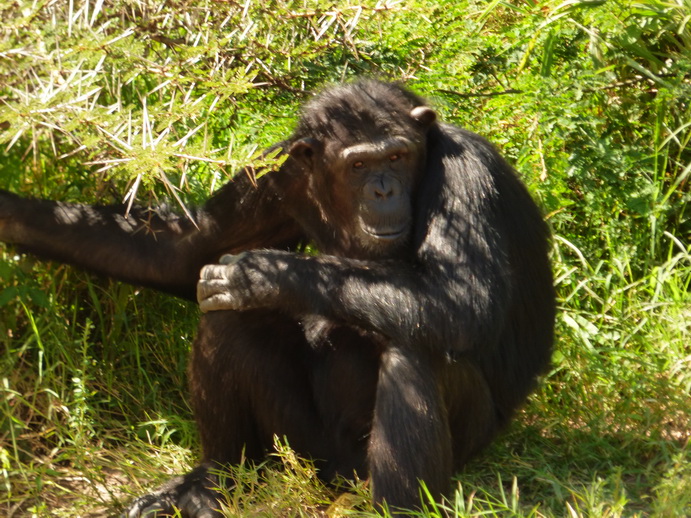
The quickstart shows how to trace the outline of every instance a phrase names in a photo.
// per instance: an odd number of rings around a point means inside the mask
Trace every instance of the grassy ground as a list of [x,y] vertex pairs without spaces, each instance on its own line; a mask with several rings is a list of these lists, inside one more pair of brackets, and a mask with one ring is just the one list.
[[[173,205],[198,201],[261,148],[286,136],[308,91],[323,84],[363,74],[403,80],[433,102],[443,118],[490,137],[515,165],[544,209],[554,232],[553,257],[560,308],[553,368],[510,429],[458,477],[458,490],[441,506],[429,501],[421,516],[691,516],[691,228],[688,211],[691,158],[691,36],[688,1],[652,1],[372,2],[151,2],[139,1],[30,3],[0,0],[0,187],[31,195],[71,201],[121,201],[126,192],[145,204],[167,196]],[[195,306],[0,248],[0,512],[8,516],[111,516],[133,497],[194,465],[198,445],[185,391],[185,362],[199,314]],[[263,467],[239,466],[231,475],[238,482],[227,497],[230,516],[334,516],[371,514],[366,481],[336,489],[321,487],[309,465],[280,444],[279,453]]]

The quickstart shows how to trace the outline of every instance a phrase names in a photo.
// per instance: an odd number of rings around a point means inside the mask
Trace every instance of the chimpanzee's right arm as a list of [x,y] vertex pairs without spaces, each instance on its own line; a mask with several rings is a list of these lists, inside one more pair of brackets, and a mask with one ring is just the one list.
[[221,255],[256,248],[283,248],[296,246],[301,241],[301,233],[295,222],[283,212],[283,197],[272,174],[262,176],[254,187],[244,172],[240,173],[213,195],[202,207],[190,210],[195,221],[167,210],[133,207],[127,215],[125,205],[97,206],[69,204],[53,201],[26,199],[0,189],[0,241],[16,245],[19,249],[47,258],[73,264],[106,276],[193,299],[200,269],[206,264],[217,262]]

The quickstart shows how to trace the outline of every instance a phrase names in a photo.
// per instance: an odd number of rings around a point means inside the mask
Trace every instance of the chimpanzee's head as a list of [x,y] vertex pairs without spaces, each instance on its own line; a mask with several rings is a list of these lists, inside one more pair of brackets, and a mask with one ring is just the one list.
[[323,229],[318,244],[331,252],[366,258],[392,256],[408,243],[413,224],[413,193],[425,169],[427,132],[436,120],[436,113],[424,104],[423,100],[397,85],[370,80],[366,80],[329,89],[306,104],[289,150],[290,155],[308,171],[308,199],[318,207]]

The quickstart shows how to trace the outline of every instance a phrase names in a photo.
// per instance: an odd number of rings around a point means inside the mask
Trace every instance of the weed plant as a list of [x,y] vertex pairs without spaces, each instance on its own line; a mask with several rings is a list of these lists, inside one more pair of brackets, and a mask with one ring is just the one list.
[[[458,476],[457,491],[438,504],[420,488],[425,508],[415,516],[619,517],[691,515],[691,254],[689,212],[691,157],[691,3],[687,0],[594,1],[348,0],[323,1],[117,0],[0,1],[0,187],[31,196],[83,202],[168,203],[182,210],[206,197],[241,166],[257,160],[257,152],[290,133],[299,106],[316,87],[362,75],[401,80],[431,100],[443,118],[489,137],[515,165],[543,209],[554,232],[553,259],[560,306],[553,368],[510,429]],[[95,277],[60,264],[41,262],[10,247],[0,248],[0,513],[6,516],[112,516],[134,497],[195,464],[199,445],[186,399],[185,362],[199,316],[195,305]],[[229,516],[373,516],[366,480],[327,488],[317,481],[313,468],[278,439],[276,456],[262,466],[242,465],[227,473],[226,505]]]

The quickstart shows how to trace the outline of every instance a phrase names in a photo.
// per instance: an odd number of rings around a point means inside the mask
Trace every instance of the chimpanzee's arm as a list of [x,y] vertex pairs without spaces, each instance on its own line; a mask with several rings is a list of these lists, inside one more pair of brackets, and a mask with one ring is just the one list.
[[293,247],[300,238],[296,224],[283,213],[280,195],[276,191],[276,183],[267,175],[260,178],[257,187],[253,186],[244,173],[240,172],[237,177],[219,190],[204,206],[191,210],[194,220],[165,210],[133,207],[127,215],[124,205],[94,206],[70,204],[44,200],[25,199],[8,192],[0,191],[0,240],[41,256],[73,264],[101,274],[135,284],[151,287],[183,297],[193,298],[200,268],[205,264],[216,261],[224,253],[234,253],[257,247]]
[[268,308],[277,309],[296,316],[316,314],[341,322],[378,332],[401,344],[415,343],[457,351],[467,350],[480,345],[480,337],[486,344],[499,337],[509,300],[509,287],[500,270],[506,266],[500,262],[465,262],[461,259],[453,263],[432,261],[420,266],[397,260],[372,262],[329,256],[312,257],[273,250],[259,250],[222,258],[222,265],[209,265],[203,268],[198,288],[198,298],[202,310]]

